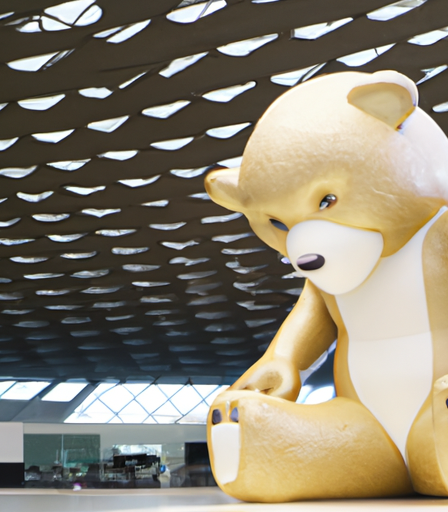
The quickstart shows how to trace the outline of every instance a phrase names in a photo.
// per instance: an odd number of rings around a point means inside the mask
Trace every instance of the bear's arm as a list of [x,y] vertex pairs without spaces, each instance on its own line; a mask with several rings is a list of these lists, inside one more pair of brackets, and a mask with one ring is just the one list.
[[430,228],[424,240],[422,256],[422,262],[428,313],[432,336],[433,344],[434,373],[435,379],[448,374],[448,212],[445,212]]
[[297,303],[280,328],[270,345],[266,353],[270,358],[283,357],[289,359],[300,370],[305,370],[321,356],[337,338],[337,328],[318,289],[307,279],[302,293]]
[[305,370],[327,349],[336,338],[337,330],[320,293],[312,283],[307,281],[303,291],[297,303],[280,328],[266,352],[231,388],[235,390],[248,389],[262,392],[274,396],[295,401],[299,393],[301,384],[299,370]]

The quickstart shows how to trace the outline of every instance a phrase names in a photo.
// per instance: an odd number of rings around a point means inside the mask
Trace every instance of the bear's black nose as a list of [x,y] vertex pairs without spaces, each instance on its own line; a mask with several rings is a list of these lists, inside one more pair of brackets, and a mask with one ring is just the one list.
[[325,263],[324,257],[318,254],[307,254],[300,256],[297,260],[297,266],[302,270],[307,271],[316,270],[322,267]]

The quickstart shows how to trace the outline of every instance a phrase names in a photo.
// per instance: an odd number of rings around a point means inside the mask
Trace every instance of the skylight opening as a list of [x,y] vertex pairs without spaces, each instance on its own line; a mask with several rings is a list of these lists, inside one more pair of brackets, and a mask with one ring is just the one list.
[[127,27],[121,29],[113,35],[107,39],[107,42],[116,44],[121,43],[133,37],[137,34],[143,30],[150,24],[151,20],[149,19],[144,21],[138,22]]
[[42,401],[59,402],[70,402],[89,384],[85,383],[76,383],[64,382],[66,383],[61,383],[48,392],[45,396],[41,398]]
[[212,241],[224,243],[231,243],[236,241],[242,239],[249,237],[254,236],[253,233],[248,232],[250,233],[243,233],[231,235],[220,235],[212,237]]
[[93,5],[78,18],[79,19],[75,22],[75,26],[87,26],[96,23],[100,19],[102,15],[102,11],[100,7],[96,5]]
[[160,200],[148,202],[146,203],[142,203],[141,206],[152,207],[160,208],[162,207],[166,207],[169,203],[169,201],[164,199],[165,200]]
[[69,289],[61,289],[57,290],[53,289],[49,289],[45,290],[38,290],[34,293],[39,296],[56,296],[65,295],[71,292],[73,290]]
[[79,271],[72,274],[71,277],[84,279],[88,279],[99,278],[107,275],[111,272],[110,271],[109,269],[101,269],[97,270],[91,270]]
[[136,188],[146,186],[151,184],[155,182],[159,179],[161,175],[156,175],[148,178],[142,178],[128,179],[118,180],[118,182],[128,187],[132,188]]
[[243,301],[241,302],[237,302],[238,305],[250,311],[265,310],[267,310],[279,307],[279,305],[273,305],[259,304],[261,305],[255,304],[255,301]]
[[119,89],[123,89],[127,87],[136,81],[143,76],[148,72],[144,71],[146,72],[141,73],[127,81],[119,85]]
[[168,262],[171,264],[182,264],[188,267],[189,266],[198,265],[196,264],[204,263],[210,260],[210,258],[198,258],[194,259],[182,257],[175,257],[177,258],[173,258]]
[[103,230],[99,230],[95,231],[95,234],[102,236],[112,237],[116,237],[125,236],[136,232],[138,230],[134,229],[101,229]]
[[128,120],[130,116],[126,115],[128,116],[123,116],[115,118],[99,121],[92,122],[87,125],[88,129],[99,131],[107,133],[111,133],[117,129]]
[[87,208],[89,209],[85,209],[81,210],[81,213],[87,215],[93,216],[99,218],[109,215],[118,213],[122,212],[120,208],[110,209],[103,209]]
[[45,309],[53,310],[58,311],[69,311],[81,308],[83,306],[77,305],[67,304],[69,305],[55,305],[45,306]]
[[176,176],[177,177],[184,178],[188,179],[193,178],[200,176],[210,169],[210,168],[211,167],[208,166],[199,168],[191,169],[176,169],[170,170],[170,173]]
[[[42,32],[41,27],[38,21],[32,21],[24,25],[20,25],[15,29],[18,31],[24,33],[31,33]],[[54,23],[63,27],[64,28],[58,29],[61,30],[69,29],[70,27],[66,25],[58,23],[59,22],[54,22]],[[54,20],[49,20],[52,21]]]
[[20,138],[16,137],[15,138],[0,140],[0,151],[3,151],[7,149],[16,143],[19,139]]
[[58,52],[51,53],[42,55],[20,59],[6,63],[9,68],[20,71],[34,72],[38,71],[44,67],[52,58],[56,56]]
[[375,59],[395,46],[395,44],[391,44],[380,47],[359,52],[335,59],[350,67],[357,67],[365,64]]
[[47,69],[49,67],[55,64],[72,53],[73,51],[72,49],[68,50],[26,58],[20,59],[6,63],[8,67],[17,71],[34,72]]
[[[84,330],[80,331],[70,331],[70,335],[76,338],[84,338],[97,336],[102,333],[99,332],[101,331],[95,330]],[[85,346],[79,346],[78,348],[82,350],[91,350],[100,349],[107,348],[102,345],[97,345],[92,347],[92,345],[88,346],[83,345]]]
[[15,19],[8,21],[9,22],[4,25],[6,26],[16,26],[28,21],[31,19],[38,19],[37,15],[32,17],[27,17]]
[[64,186],[65,189],[69,191],[78,195],[87,196],[97,192],[105,190],[105,186],[88,187],[74,186]]
[[298,28],[292,30],[292,38],[310,40],[315,40],[353,21],[353,18],[350,17],[342,19],[336,21],[326,22]]
[[184,108],[192,102],[185,100],[179,100],[169,104],[156,106],[147,108],[142,111],[142,114],[146,116],[151,117],[163,119],[167,119],[174,114]]
[[30,274],[22,276],[26,279],[35,280],[48,279],[52,279],[62,277],[65,275],[62,273],[37,273],[33,274]]
[[366,15],[368,19],[375,21],[388,21],[404,14],[424,4],[428,0],[402,0],[372,11]]
[[201,95],[204,99],[215,102],[226,103],[232,100],[236,97],[253,88],[257,85],[255,81],[250,81],[245,84],[240,85],[236,85],[224,88],[210,91]]
[[116,27],[99,32],[93,35],[94,38],[104,38],[108,37],[113,34],[117,33],[119,31],[125,27],[123,26],[120,26]]
[[437,113],[439,113],[448,112],[448,102],[444,102],[433,107],[432,110]]
[[207,192],[201,192],[200,193],[190,194],[188,197],[195,199],[198,199],[204,201],[211,201],[211,199]]
[[277,39],[279,34],[269,34],[262,36],[253,38],[232,43],[222,46],[217,48],[218,51],[228,56],[237,57],[243,57],[249,55],[263,46]]
[[40,111],[48,110],[65,98],[65,94],[60,94],[52,96],[39,98],[33,98],[22,100],[17,101],[18,105],[24,109]]
[[65,259],[76,260],[85,259],[89,259],[97,255],[97,251],[91,251],[93,252],[75,253],[64,253],[59,256]]
[[110,287],[98,287],[93,286],[95,287],[90,287],[81,291],[81,293],[90,294],[105,294],[114,293],[119,290],[122,286]]
[[86,160],[64,161],[48,163],[46,165],[60,170],[69,171],[69,172],[77,170],[84,166],[86,163],[90,162],[91,159],[84,159]]
[[447,69],[448,69],[448,65],[444,65],[436,67],[432,68],[424,69],[421,71],[426,75],[415,84],[419,85],[424,82],[431,79],[441,73]]
[[160,287],[167,286],[171,284],[170,282],[150,281],[133,281],[132,284],[137,287],[142,287],[146,288],[155,287]]
[[[2,314],[15,315],[22,315],[27,314],[35,310],[30,309],[24,310],[18,310],[6,309],[1,311]],[[1,390],[0,392],[1,394]]]
[[165,247],[176,250],[182,250],[188,247],[191,247],[199,244],[200,243],[194,240],[188,240],[190,241],[182,242],[176,242],[162,241],[159,243]]
[[173,22],[183,24],[193,23],[197,21],[201,18],[210,15],[219,10],[224,9],[227,5],[226,0],[213,0],[211,1],[197,3],[177,9],[166,15],[167,19]]
[[208,136],[220,139],[227,139],[232,137],[252,124],[253,123],[247,122],[245,123],[240,123],[235,125],[231,125],[213,128],[206,131],[206,133]]
[[29,382],[17,382],[11,387],[4,392],[0,397],[1,400],[30,400],[51,384],[51,382],[45,381],[33,381]]
[[26,168],[21,168],[15,167],[0,169],[0,175],[3,176],[10,178],[16,179],[20,179],[25,177],[31,174],[37,169],[37,166],[38,165]]
[[17,292],[13,292],[11,293],[0,293],[0,300],[10,301],[13,300],[19,300],[23,299],[23,295]]
[[129,315],[113,316],[107,316],[105,317],[107,321],[111,321],[113,322],[117,321],[121,321],[133,318],[136,316],[132,314]]
[[176,59],[171,62],[166,68],[162,69],[159,73],[162,77],[168,78],[186,69],[198,61],[206,56],[209,52],[205,52],[196,54],[189,56]]
[[81,324],[90,323],[92,318],[88,317],[65,317],[61,322],[62,324],[73,325],[77,325]]
[[16,195],[19,198],[27,202],[33,203],[37,203],[42,201],[53,195],[54,191],[44,191],[44,192],[36,194],[29,194],[21,192],[17,192]]
[[156,270],[160,268],[160,265],[137,264],[136,264],[126,264],[122,265],[123,270],[136,273],[137,272],[146,272]]
[[49,322],[45,321],[41,321],[35,320],[37,321],[22,321],[16,324],[14,324],[15,327],[28,328],[38,328],[45,327],[49,325]]
[[122,255],[126,256],[131,255],[143,253],[148,251],[150,247],[113,247],[111,250],[112,254],[118,255]]
[[280,85],[284,86],[291,87],[295,85],[301,81],[303,82],[309,79],[313,76],[324,67],[327,63],[321,63],[323,64],[314,65],[310,67],[295,71],[284,73],[277,75],[272,76],[270,80],[274,83]]
[[247,274],[258,271],[266,267],[268,265],[261,265],[250,267],[243,266],[238,260],[234,261],[230,261],[225,263],[226,267],[231,268],[234,272],[246,275]]
[[237,256],[265,251],[266,249],[263,247],[253,247],[255,248],[236,249],[230,248],[226,248],[221,250],[221,253],[226,255]]
[[78,90],[79,94],[85,97],[99,99],[104,99],[112,94],[114,92],[109,89],[105,87],[90,87],[92,88],[87,88]]
[[31,217],[40,222],[59,222],[65,220],[70,217],[70,214],[66,213],[56,214],[52,214],[54,213],[48,214],[43,213],[39,214],[33,214]]
[[117,301],[113,302],[98,302],[93,304],[92,308],[97,309],[110,309],[114,308],[123,307],[126,305],[126,301]]
[[171,151],[178,150],[184,147],[193,141],[195,137],[185,137],[187,138],[176,139],[161,141],[150,144],[151,147],[158,149],[167,151]]
[[218,272],[215,270],[211,270],[209,271],[200,271],[177,275],[177,278],[181,280],[185,280],[202,279],[209,277],[216,274]]
[[408,43],[417,45],[422,46],[428,46],[436,43],[439,41],[448,37],[448,26],[443,28],[415,36],[408,41]]
[[123,161],[128,160],[132,158],[138,154],[138,150],[123,150],[121,151],[110,151],[99,155],[97,156],[103,157],[114,160]]
[[21,219],[19,216],[18,218],[14,218],[6,221],[0,221],[0,228],[10,227],[11,226],[18,223]]
[[[88,9],[96,0],[75,0],[62,3],[45,9],[44,12],[58,19],[62,22],[71,25],[75,24],[78,25],[85,23],[86,25],[94,23],[94,20],[89,23],[81,22],[80,24],[80,17],[86,15],[92,8]],[[96,6],[98,8],[94,10],[95,13],[99,9],[100,14],[97,20],[101,17],[101,10]],[[93,12],[86,17],[89,18],[93,16]]]
[[62,243],[67,243],[75,241],[82,238],[88,234],[86,233],[78,233],[76,234],[68,234],[62,235],[58,234],[50,235],[46,235],[46,237],[50,239],[52,241]]
[[13,239],[5,238],[0,238],[0,245],[11,246],[19,245],[34,242],[35,240],[36,239],[24,238]]
[[201,219],[201,224],[223,223],[232,221],[242,217],[243,213],[236,212],[235,213],[217,216],[205,217]]
[[43,262],[48,260],[48,258],[46,257],[27,257],[18,256],[9,258],[12,261],[18,263],[31,264]]
[[75,129],[71,129],[67,130],[53,132],[39,133],[32,134],[32,137],[39,141],[47,143],[57,143],[64,139],[73,133]]
[[154,224],[150,224],[149,227],[153,229],[158,230],[167,231],[176,230],[186,225],[186,222],[178,222],[174,223]]
[[169,294],[167,295],[147,296],[143,296],[140,298],[140,302],[143,303],[154,303],[159,304],[157,303],[173,302],[178,300],[177,297],[173,294]]

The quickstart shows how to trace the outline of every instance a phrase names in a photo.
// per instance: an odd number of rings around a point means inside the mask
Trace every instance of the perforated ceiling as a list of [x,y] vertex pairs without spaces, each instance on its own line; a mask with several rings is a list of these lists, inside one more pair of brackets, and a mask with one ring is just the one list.
[[162,377],[179,382],[230,383],[260,356],[299,295],[303,282],[253,235],[245,219],[210,202],[203,188],[203,174],[214,165],[236,165],[255,123],[269,104],[289,87],[312,76],[350,69],[368,71],[395,68],[419,82],[421,105],[446,131],[448,127],[448,12],[446,0],[408,0],[392,4],[386,0],[237,0],[217,0],[188,7],[194,1],[164,0],[78,0],[55,5],[55,0],[0,0],[0,40],[1,68],[0,93],[0,278],[0,375],[22,378],[152,379]]

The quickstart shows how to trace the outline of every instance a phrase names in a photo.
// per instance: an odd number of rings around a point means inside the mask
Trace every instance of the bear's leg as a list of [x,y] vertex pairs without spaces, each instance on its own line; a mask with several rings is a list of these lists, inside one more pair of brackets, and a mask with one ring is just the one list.
[[432,392],[422,407],[413,424],[407,440],[407,455],[410,473],[414,488],[419,493],[438,496],[448,496],[448,375],[440,378],[435,382]]
[[409,494],[413,492],[406,467],[400,453],[376,419],[363,405],[345,398],[338,398],[326,403],[314,405],[302,405],[251,391],[228,391],[220,395],[211,407],[208,424],[208,439],[213,471],[218,484],[228,494],[246,501],[279,502],[315,498],[377,497]]

